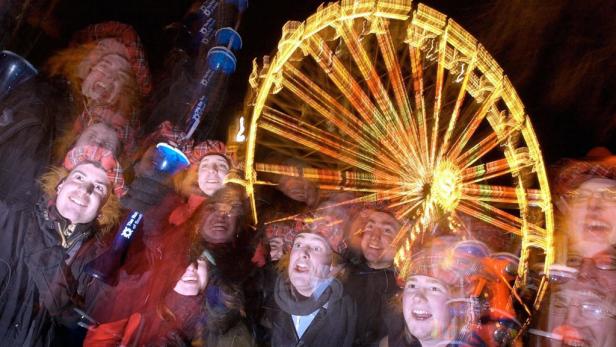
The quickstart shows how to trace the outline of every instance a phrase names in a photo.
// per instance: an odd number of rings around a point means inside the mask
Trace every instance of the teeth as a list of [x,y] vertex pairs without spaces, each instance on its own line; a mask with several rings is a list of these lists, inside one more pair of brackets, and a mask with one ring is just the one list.
[[430,313],[426,311],[422,310],[413,310],[412,313],[418,315],[429,315]]
[[582,341],[575,339],[565,339],[564,342],[564,344],[569,346],[576,347],[584,347],[588,345],[583,341]]

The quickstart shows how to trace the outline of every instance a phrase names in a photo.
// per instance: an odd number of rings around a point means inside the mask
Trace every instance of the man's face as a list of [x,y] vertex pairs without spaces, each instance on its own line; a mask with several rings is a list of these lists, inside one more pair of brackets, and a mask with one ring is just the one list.
[[107,149],[113,153],[118,155],[120,143],[116,132],[110,127],[102,123],[95,123],[84,130],[76,141],[75,147],[87,145],[93,145]]
[[331,277],[332,267],[332,251],[327,241],[319,235],[308,233],[301,233],[295,238],[291,252],[288,271],[289,278],[294,288],[303,296],[310,297],[319,284],[323,281]]
[[241,201],[231,201],[229,202],[216,202],[207,207],[209,210],[206,214],[205,220],[200,230],[200,233],[204,240],[213,243],[226,243],[231,241],[235,235],[242,212]]
[[76,166],[58,187],[57,190],[56,207],[60,215],[74,223],[87,223],[93,221],[96,217],[100,209],[104,204],[110,193],[110,182],[104,170],[90,163],[86,163]]
[[209,196],[211,196],[223,186],[225,178],[229,172],[229,165],[226,159],[220,155],[207,155],[200,162],[198,172],[198,185],[202,192]]
[[129,62],[123,57],[117,54],[108,54],[101,58],[91,69],[89,73],[85,78],[82,84],[82,93],[89,101],[91,105],[102,106],[113,106],[118,104],[118,102],[123,95],[130,79],[131,70]]
[[195,296],[204,290],[207,285],[207,264],[205,259],[198,259],[197,264],[191,263],[186,269],[184,273],[174,288],[174,291],[185,296]]
[[268,241],[270,248],[270,257],[272,261],[276,261],[278,260],[283,256],[284,252],[284,242],[282,238],[280,237],[274,237],[268,240]]
[[554,290],[550,297],[549,313],[547,332],[551,332],[553,336],[561,336],[562,340],[554,340],[547,341],[549,346],[582,346],[586,347],[597,346],[616,346],[616,320],[614,316],[614,293],[606,291],[601,288],[578,281],[572,281],[563,285],[555,286]]
[[603,199],[600,195],[616,195],[616,181],[612,180],[595,178],[585,182],[566,199],[561,200],[564,210],[564,216],[569,238],[569,250],[583,257],[590,257],[603,250],[610,245],[616,244],[616,202]]
[[403,305],[403,313],[407,327],[412,334],[423,342],[425,340],[443,338],[451,319],[447,305],[447,302],[450,297],[446,286],[438,280],[432,277],[416,275],[408,279],[403,292],[402,307]]
[[361,243],[362,252],[367,262],[368,266],[374,269],[386,268],[392,265],[395,254],[395,250],[391,244],[397,233],[400,227],[399,223],[390,215],[386,213],[378,211],[369,211],[367,222],[363,229],[363,233]]
[[295,201],[304,202],[308,206],[314,206],[318,201],[319,194],[318,191],[318,187],[313,183],[308,180],[299,177],[287,176],[282,176],[277,187],[282,192],[287,196]]

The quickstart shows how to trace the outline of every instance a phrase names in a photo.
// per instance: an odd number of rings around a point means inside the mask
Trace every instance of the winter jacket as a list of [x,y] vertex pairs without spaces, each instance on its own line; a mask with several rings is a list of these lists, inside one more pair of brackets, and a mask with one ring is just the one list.
[[354,342],[354,346],[376,346],[379,342],[387,333],[387,331],[384,319],[384,315],[389,303],[392,299],[400,290],[396,282],[396,274],[392,268],[374,270],[363,263],[350,268],[349,274],[344,284],[346,292],[352,297],[357,304],[357,311],[359,319],[357,323],[356,335]]
[[57,216],[52,207],[47,206],[46,198],[42,197],[35,206],[14,204],[10,205],[0,200],[0,259],[1,263],[0,280],[2,287],[0,294],[0,341],[6,346],[48,346],[53,337],[55,325],[62,323],[61,316],[79,302],[77,295],[78,282],[71,267],[75,265],[74,256],[84,241],[94,233],[94,226],[90,224],[77,225],[67,241],[69,247],[65,248],[61,245],[59,233],[68,226],[68,222]]
[[15,89],[0,105],[0,344],[8,346],[44,346],[49,344],[57,321],[50,317],[59,315],[72,306],[76,284],[69,267],[72,258],[84,240],[92,234],[92,225],[78,225],[67,242],[72,245],[65,249],[61,245],[59,231],[67,226],[66,221],[56,215],[49,215],[50,210],[36,180],[50,163],[52,142],[59,124],[63,122],[68,98],[61,88],[57,88],[38,78],[34,78]]
[[[332,295],[331,299],[324,305],[320,309],[304,333],[301,338],[299,338],[293,323],[291,314],[280,308],[279,302],[275,299],[272,304],[272,308],[269,312],[270,316],[268,319],[272,326],[271,331],[272,338],[271,342],[271,346],[278,347],[301,346],[330,347],[341,347],[352,346],[353,339],[355,335],[355,331],[357,315],[355,305],[351,297],[344,293],[340,295]],[[279,279],[279,284],[284,286],[289,286],[284,279]],[[290,290],[287,287],[283,290]]]

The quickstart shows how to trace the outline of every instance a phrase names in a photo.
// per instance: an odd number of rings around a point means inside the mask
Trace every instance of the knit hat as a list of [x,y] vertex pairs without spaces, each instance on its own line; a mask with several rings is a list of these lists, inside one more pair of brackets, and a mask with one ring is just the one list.
[[580,160],[566,159],[562,160],[553,167],[552,174],[552,186],[555,194],[562,194],[570,192],[578,187],[584,182],[593,178],[600,178],[616,180],[616,155],[611,154],[610,151],[602,147],[597,147],[590,150],[584,158]]
[[264,228],[265,230],[265,235],[268,240],[272,239],[277,237],[282,239],[284,244],[283,246],[285,253],[289,252],[292,246],[295,236],[306,228],[305,227],[303,220],[291,219],[293,220],[274,221],[270,223],[266,223]]
[[107,149],[101,147],[88,145],[73,148],[66,155],[63,165],[69,171],[82,164],[87,163],[96,163],[105,171],[110,182],[112,184],[114,193],[119,197],[123,196],[126,192],[126,191],[122,169],[114,157],[112,152]]
[[235,167],[235,160],[229,154],[224,143],[220,141],[212,140],[205,140],[186,152],[187,155],[192,164],[197,164],[205,157],[211,155],[218,155],[224,157],[228,162],[231,167]]

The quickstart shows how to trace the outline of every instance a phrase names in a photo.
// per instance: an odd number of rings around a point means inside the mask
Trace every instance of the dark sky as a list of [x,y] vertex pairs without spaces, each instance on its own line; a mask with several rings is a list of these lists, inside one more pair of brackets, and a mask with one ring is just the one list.
[[[501,65],[516,87],[530,115],[548,164],[562,157],[582,157],[592,146],[603,145],[616,152],[616,58],[616,2],[609,0],[570,1],[554,0],[532,0],[522,1],[500,0],[491,1],[467,0],[428,0],[423,2],[452,17],[481,41]],[[190,4],[191,0],[87,0],[59,0],[49,22],[60,33],[56,40],[41,34],[28,52],[32,61],[39,63],[56,49],[65,46],[71,33],[89,24],[107,20],[117,20],[134,25],[143,40],[154,71],[160,67],[166,49],[160,41],[162,27],[180,18]],[[226,109],[238,108],[244,96],[253,58],[272,53],[280,36],[282,25],[288,20],[303,20],[315,11],[322,1],[306,0],[252,0],[245,14],[239,31],[243,35],[244,47],[238,55],[238,69],[232,78]]]

